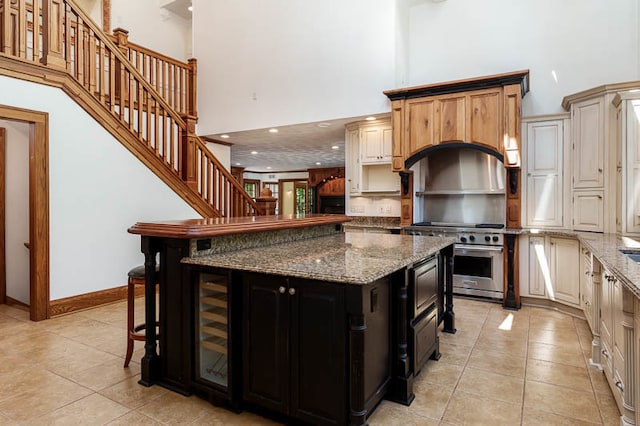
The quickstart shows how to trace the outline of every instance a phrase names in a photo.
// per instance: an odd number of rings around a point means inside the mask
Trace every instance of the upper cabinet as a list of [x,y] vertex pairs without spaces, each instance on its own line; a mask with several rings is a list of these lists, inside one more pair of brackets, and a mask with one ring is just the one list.
[[365,125],[360,126],[359,132],[360,148],[360,158],[362,164],[390,164],[392,157],[392,130],[390,121],[383,122],[385,123]]
[[348,191],[352,195],[363,195],[369,193],[388,193],[397,194],[400,190],[400,178],[398,173],[393,172],[391,165],[392,157],[392,129],[390,120],[386,118],[370,122],[360,122],[352,123],[346,126],[346,174]]
[[613,101],[616,108],[617,125],[616,158],[616,222],[617,230],[624,234],[640,234],[640,94],[636,91],[625,91],[617,94]]
[[605,137],[604,130],[605,119],[604,115],[603,98],[599,97],[574,104],[571,109],[574,139],[573,152],[574,159],[573,176],[573,189],[587,188],[589,189],[604,188],[604,141]]
[[523,118],[523,173],[526,177],[524,183],[524,193],[525,207],[523,211],[523,223],[529,227],[564,227],[565,210],[567,206],[565,199],[568,195],[568,189],[565,177],[565,170],[569,170],[568,161],[565,154],[566,146],[570,141],[569,130],[570,125],[568,115]]
[[630,82],[601,86],[568,96],[563,99],[562,106],[570,111],[572,124],[572,174],[571,189],[572,211],[572,228],[578,231],[638,233],[640,227],[634,230],[633,219],[633,193],[628,192],[630,185],[634,187],[634,180],[630,176],[629,157],[633,153],[621,151],[629,147],[627,140],[634,135],[637,119],[633,110],[632,99],[639,98],[634,90],[640,89],[640,82]]

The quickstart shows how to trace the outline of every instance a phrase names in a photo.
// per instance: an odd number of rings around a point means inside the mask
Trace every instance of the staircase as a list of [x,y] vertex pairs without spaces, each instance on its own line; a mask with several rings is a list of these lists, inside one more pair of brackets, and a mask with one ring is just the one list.
[[[261,210],[238,182],[207,148],[205,142],[195,134],[196,114],[196,61],[180,62],[128,42],[126,31],[117,29],[113,35],[107,35],[71,0],[0,0],[0,74],[59,87],[67,93],[128,149],[200,214],[204,217],[229,217],[259,215]],[[34,32],[34,16],[41,18],[39,30]]]

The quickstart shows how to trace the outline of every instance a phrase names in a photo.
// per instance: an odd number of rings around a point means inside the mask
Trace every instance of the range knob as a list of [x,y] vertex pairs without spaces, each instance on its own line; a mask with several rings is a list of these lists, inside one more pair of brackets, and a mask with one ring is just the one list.
[[464,243],[465,242],[467,241],[467,238],[465,237],[460,237],[460,241]]
[[492,239],[495,243],[496,242],[499,240],[499,237],[497,236],[493,236]]
[[486,242],[490,242],[491,241],[491,237],[487,235],[488,236],[484,236],[486,237],[484,238]]
[[476,236],[472,235],[470,237],[469,235],[469,240],[471,241],[475,241],[475,237]]

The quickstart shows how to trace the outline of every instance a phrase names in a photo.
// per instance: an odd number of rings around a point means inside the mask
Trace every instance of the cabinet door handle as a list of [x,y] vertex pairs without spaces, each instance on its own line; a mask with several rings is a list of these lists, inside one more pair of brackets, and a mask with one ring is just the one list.
[[288,294],[292,296],[295,295],[296,291],[295,288],[289,288],[288,292],[290,293]]
[[615,386],[619,389],[620,389],[621,392],[624,392],[624,387],[621,381],[616,381]]
[[589,306],[591,304],[589,300],[586,300],[585,303],[586,306]]
[[286,287],[282,286],[280,286],[278,290],[279,290],[279,293],[284,294],[286,290]]
[[602,168],[598,168],[598,172],[601,173],[603,172],[603,169]]
[[601,353],[607,358],[609,358],[609,355],[607,350],[606,349],[602,349]]

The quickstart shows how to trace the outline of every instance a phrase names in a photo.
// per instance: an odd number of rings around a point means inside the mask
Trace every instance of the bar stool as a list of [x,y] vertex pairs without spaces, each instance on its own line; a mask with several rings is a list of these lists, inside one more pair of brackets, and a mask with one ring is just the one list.
[[[128,273],[127,300],[127,350],[124,364],[124,368],[127,368],[133,355],[134,341],[145,341],[145,332],[144,332],[146,325],[144,322],[136,325],[134,323],[134,310],[135,290],[136,286],[145,286],[145,265],[140,265],[131,269]],[[156,340],[160,337],[158,332],[156,335]],[[156,266],[156,271],[157,273],[160,267]],[[160,322],[156,321],[156,326],[158,326]]]

